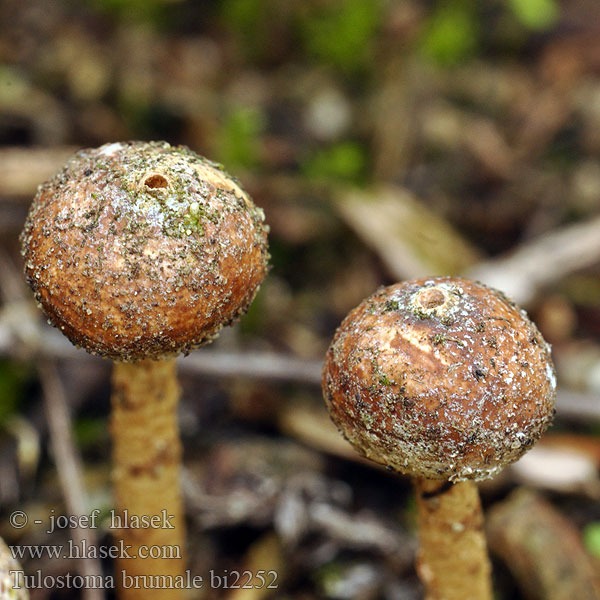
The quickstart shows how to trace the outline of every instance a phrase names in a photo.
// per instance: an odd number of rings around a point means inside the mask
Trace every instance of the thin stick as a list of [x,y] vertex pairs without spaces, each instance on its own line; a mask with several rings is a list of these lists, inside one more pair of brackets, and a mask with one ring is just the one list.
[[547,600],[600,599],[600,572],[583,545],[580,532],[572,520],[565,517],[540,495],[525,488],[518,488],[506,499],[494,505],[487,516],[487,529],[492,551],[502,558],[515,577],[525,597],[540,598]]
[[61,146],[49,148],[29,148],[16,146],[0,148],[0,166],[3,176],[0,180],[0,195],[7,196],[19,196],[30,197],[35,194],[38,185],[56,173],[77,148],[68,146]]
[[[133,558],[117,560],[117,580],[122,586],[119,597],[124,600],[145,599],[162,600],[182,598],[182,591],[176,588],[176,580],[184,571],[184,546],[185,530],[181,491],[181,445],[177,420],[177,408],[180,394],[174,360],[158,361],[145,360],[138,363],[114,363],[111,429],[113,440],[113,477],[117,515],[123,518],[122,528],[114,533],[119,534],[124,545],[131,546],[130,553]],[[136,527],[138,519],[155,519],[158,527]],[[146,548],[162,548],[159,558],[146,557]],[[165,589],[153,590],[158,581]]]
[[449,482],[416,479],[415,484],[418,513],[420,547],[418,552],[417,567],[421,580],[425,583],[427,590],[426,600],[491,600],[493,596],[490,576],[491,570],[483,528],[483,515],[476,484],[470,481],[453,484]]
[[489,261],[480,263],[467,270],[466,276],[501,290],[519,304],[525,305],[532,302],[539,291],[551,285],[572,273],[597,263],[600,258],[600,216],[587,221],[567,226],[551,231],[515,248],[512,252]]
[[[68,514],[78,517],[88,514],[85,489],[82,480],[82,470],[80,458],[73,442],[71,420],[64,390],[55,366],[50,361],[39,361],[38,368],[42,387],[51,445],[60,484]],[[93,528],[86,529],[85,533],[77,526],[71,529],[72,542],[81,549],[84,540],[88,548],[97,548],[98,542]],[[102,574],[100,560],[84,556],[77,563],[79,574],[85,577],[96,578]],[[82,589],[82,599],[87,600],[101,600],[105,597],[102,589]]]
[[[177,362],[181,372],[212,377],[243,377],[320,386],[321,380],[322,361],[318,359],[308,359],[272,352],[237,352],[203,349],[195,351],[188,357],[180,357]],[[23,304],[6,307],[4,314],[0,314],[0,356],[13,358],[18,355],[71,360],[94,360],[101,364],[105,364],[96,357],[78,350],[54,329],[44,326],[38,326],[30,311],[23,310]],[[557,404],[558,416],[578,421],[600,418],[600,405],[596,394],[564,389],[560,389],[557,394]],[[25,331],[29,332],[27,340],[20,338]]]

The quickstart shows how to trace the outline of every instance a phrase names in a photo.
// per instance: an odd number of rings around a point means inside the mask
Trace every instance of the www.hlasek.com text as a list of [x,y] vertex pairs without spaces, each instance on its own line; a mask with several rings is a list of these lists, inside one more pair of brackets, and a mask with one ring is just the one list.
[[182,559],[181,548],[177,545],[142,545],[135,547],[120,540],[111,545],[102,545],[90,544],[85,538],[77,543],[69,539],[67,544],[47,545],[28,545],[10,546],[12,557],[20,561],[30,559],[66,559],[70,560],[85,559],[117,559],[121,560],[136,559]]

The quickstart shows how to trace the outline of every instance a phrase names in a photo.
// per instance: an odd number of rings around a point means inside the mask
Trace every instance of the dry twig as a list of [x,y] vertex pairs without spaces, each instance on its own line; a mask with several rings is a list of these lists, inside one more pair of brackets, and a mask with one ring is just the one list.
[[[234,377],[299,383],[305,385],[320,386],[321,380],[322,361],[318,359],[307,359],[271,352],[234,352],[203,349],[194,352],[188,357],[177,359],[180,372],[213,377],[224,378]],[[73,347],[62,335],[50,328],[34,321],[36,312],[25,303],[18,306],[6,306],[0,316],[0,356],[15,358],[30,359],[43,357],[66,360],[101,360]],[[595,419],[600,419],[600,404],[596,395],[565,389],[559,389],[557,403],[559,416],[576,421]]]
[[505,560],[529,599],[549,600],[600,599],[600,584],[593,566],[582,545],[579,533],[570,521],[557,512],[551,505],[538,495],[525,489],[519,489],[503,502],[495,506],[489,511],[487,524],[488,538],[491,550]]
[[9,147],[0,149],[0,171],[3,175],[0,179],[0,195],[11,196],[31,197],[35,194],[38,185],[56,173],[71,155],[75,152],[76,148],[68,146],[53,148],[33,148]]
[[[82,470],[81,461],[72,438],[72,424],[63,387],[55,367],[50,361],[42,360],[37,364],[42,386],[51,446],[62,492],[68,513],[78,517],[88,514],[85,490],[82,481]],[[71,533],[74,545],[81,548],[84,542],[89,548],[97,547],[98,543],[94,529],[83,529],[73,526]],[[102,572],[99,560],[84,555],[77,563],[79,574],[89,578],[100,576]],[[82,590],[83,600],[103,600],[104,594],[101,589],[87,588]]]
[[588,222],[576,224],[548,233],[521,246],[506,256],[475,265],[466,271],[466,275],[502,290],[519,304],[529,304],[540,290],[576,271],[597,263],[600,259],[600,216]]
[[409,192],[403,188],[392,186],[382,186],[368,191],[348,189],[338,191],[336,206],[341,216],[365,243],[375,250],[393,277],[398,280],[414,278],[423,276],[457,274],[476,262],[479,258],[478,252],[445,221],[422,204]]

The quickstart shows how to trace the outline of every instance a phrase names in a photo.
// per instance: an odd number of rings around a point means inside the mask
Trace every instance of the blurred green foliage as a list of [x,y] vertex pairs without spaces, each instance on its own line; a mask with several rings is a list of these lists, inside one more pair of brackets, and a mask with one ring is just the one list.
[[85,0],[88,5],[97,10],[120,20],[128,21],[126,20],[145,22],[153,25],[157,27],[164,26],[168,21],[169,14],[172,6],[178,0]]
[[270,4],[269,0],[223,0],[221,4],[221,15],[227,27],[242,41],[246,54],[255,58],[259,58],[263,51],[265,35],[269,34],[265,31],[268,27],[267,16],[269,14]]
[[172,139],[178,136],[181,125],[180,118],[178,114],[169,107],[163,104],[155,102],[149,102],[139,98],[133,98],[131,99],[122,99],[119,104],[121,113],[126,120],[134,138],[139,139]]
[[578,273],[572,275],[562,282],[558,289],[561,294],[571,302],[582,307],[595,308],[600,306],[600,280],[593,274]]
[[260,110],[250,107],[236,107],[227,114],[222,123],[217,140],[216,155],[217,160],[226,165],[230,170],[234,171],[239,168],[256,169],[260,163],[260,139],[265,126],[265,118]]
[[471,1],[461,0],[446,0],[438,4],[424,24],[420,45],[422,52],[432,60],[442,66],[452,66],[473,55],[478,49],[480,33],[477,11],[477,4]]
[[346,72],[352,72],[366,65],[372,58],[373,40],[382,15],[382,3],[377,0],[339,0],[335,2],[323,3],[307,3],[299,13],[298,18],[299,32],[307,54],[323,64],[327,64]]
[[74,434],[77,447],[81,449],[86,449],[104,440],[108,437],[108,433],[106,423],[106,419],[98,418],[91,418],[79,417],[74,424]]
[[239,323],[239,330],[242,335],[261,335],[265,318],[264,299],[265,295],[265,291],[268,287],[269,282],[267,278],[260,287],[258,293],[248,308],[246,313]]
[[559,6],[556,0],[508,0],[508,3],[516,18],[525,26],[532,29],[545,29],[555,24],[559,17]]
[[303,176],[313,180],[318,179],[333,180],[357,183],[361,183],[365,181],[367,169],[367,159],[365,146],[357,142],[345,141],[319,150],[308,158],[302,165]]
[[4,425],[7,418],[17,411],[18,407],[25,397],[25,388],[31,380],[30,372],[24,363],[19,363],[3,360],[0,363],[0,425]]
[[223,0],[221,4],[221,12],[227,23],[233,28],[241,33],[250,33],[256,30],[266,5],[266,0]]
[[315,573],[313,577],[318,588],[323,596],[327,598],[333,598],[340,597],[339,589],[344,586],[346,574],[349,564],[344,562],[340,559],[336,559],[322,565]]
[[[423,54],[442,67],[451,67],[477,54],[480,50],[481,40],[485,33],[482,29],[482,5],[472,0],[442,0],[437,2],[432,11],[425,21],[420,39],[420,48]],[[559,6],[556,0],[508,0],[505,6],[522,26],[535,30],[547,29],[556,23],[559,17]]]
[[590,554],[600,559],[600,521],[595,521],[586,526],[583,531],[583,539],[585,547]]
[[[381,19],[383,4],[380,0],[336,0],[325,2],[318,0],[301,3],[287,3],[281,0],[224,0],[221,5],[221,15],[226,26],[233,31],[244,47],[245,54],[253,58],[263,58],[269,51],[271,39],[275,30],[290,30],[292,37],[297,36],[300,47],[308,58],[322,64],[334,67],[345,73],[353,73],[368,65],[372,58],[373,42]],[[292,42],[287,48],[297,46]]]

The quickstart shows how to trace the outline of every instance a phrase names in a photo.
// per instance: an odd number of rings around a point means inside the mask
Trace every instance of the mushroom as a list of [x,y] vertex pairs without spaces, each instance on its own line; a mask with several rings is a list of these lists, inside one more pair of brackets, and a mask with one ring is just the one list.
[[[180,485],[181,446],[177,423],[177,407],[180,394],[174,357],[213,340],[222,326],[229,324],[248,309],[267,271],[268,255],[264,213],[222,168],[182,146],[175,147],[163,142],[111,143],[77,153],[60,172],[40,187],[31,207],[21,237],[26,277],[50,323],[59,328],[76,346],[114,361],[111,428],[113,439],[113,477],[116,505],[121,517],[121,539],[139,558],[123,559],[118,566],[129,576],[152,575],[176,576],[183,574],[183,560],[169,558],[145,558],[138,552],[141,546],[172,547],[174,557],[184,546],[184,523]],[[128,583],[140,581],[140,589],[123,589],[123,598],[147,597],[143,579],[127,579]],[[154,598],[178,597],[172,589],[163,593],[154,592]]]
[[500,292],[466,279],[443,277],[408,281],[380,289],[348,314],[335,334],[326,356],[322,381],[325,399],[332,419],[353,447],[370,459],[415,479],[420,543],[417,567],[430,599],[491,600],[490,566],[485,543],[481,505],[474,481],[490,478],[530,449],[553,420],[556,382],[549,346],[527,315]]
[[29,600],[29,594],[25,587],[23,570],[18,562],[14,557],[10,549],[0,537],[0,598],[11,600]]

